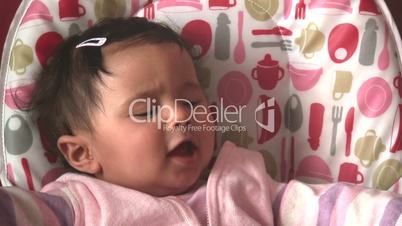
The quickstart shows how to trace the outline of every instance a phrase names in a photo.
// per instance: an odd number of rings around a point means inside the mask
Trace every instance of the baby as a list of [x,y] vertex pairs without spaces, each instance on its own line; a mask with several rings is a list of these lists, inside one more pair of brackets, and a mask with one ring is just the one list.
[[[48,138],[53,150],[60,150],[68,164],[76,170],[92,175],[96,178],[155,196],[177,195],[186,191],[194,184],[211,159],[214,143],[214,133],[203,131],[182,133],[174,128],[180,125],[195,124],[195,120],[185,120],[190,113],[190,104],[207,106],[207,101],[198,82],[192,59],[187,51],[187,47],[177,34],[168,28],[141,18],[109,20],[102,22],[80,35],[71,38],[60,48],[53,61],[42,74],[37,82],[37,91],[31,103]],[[147,111],[147,103],[140,101],[148,99],[153,106],[170,106],[174,107],[176,99],[184,99],[190,102],[178,102],[173,116],[166,107],[162,112]],[[147,118],[162,118],[164,129],[155,122],[147,122]],[[175,119],[169,121],[169,116]]]
[[[174,31],[163,25],[135,17],[104,20],[81,34],[70,38],[61,45],[48,67],[39,76],[32,101],[35,119],[39,120],[52,150],[58,150],[75,172],[67,173],[43,188],[41,192],[29,192],[15,188],[3,188],[0,192],[0,221],[8,225],[135,225],[339,225],[396,225],[402,211],[402,198],[396,194],[343,184],[307,185],[295,180],[283,185],[274,181],[265,172],[264,162],[258,153],[240,148],[229,142],[224,144],[209,174],[206,171],[213,155],[215,143],[215,132],[208,130],[186,130],[178,129],[192,125],[213,126],[207,100],[198,82],[195,67],[188,47]],[[207,175],[207,181],[201,181],[201,175]]]

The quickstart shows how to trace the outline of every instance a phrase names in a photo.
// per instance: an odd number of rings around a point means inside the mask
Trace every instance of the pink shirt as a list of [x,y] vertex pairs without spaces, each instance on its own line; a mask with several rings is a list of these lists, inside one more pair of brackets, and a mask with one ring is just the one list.
[[74,225],[221,225],[352,225],[393,225],[397,222],[402,211],[402,198],[396,194],[342,184],[308,185],[294,180],[287,184],[276,183],[266,174],[264,162],[259,153],[240,148],[227,141],[223,147],[205,185],[201,186],[185,195],[162,197],[155,197],[130,189],[108,183],[91,177],[69,173],[64,175],[52,183],[44,187],[42,191],[60,196],[67,200],[72,207],[74,214]]

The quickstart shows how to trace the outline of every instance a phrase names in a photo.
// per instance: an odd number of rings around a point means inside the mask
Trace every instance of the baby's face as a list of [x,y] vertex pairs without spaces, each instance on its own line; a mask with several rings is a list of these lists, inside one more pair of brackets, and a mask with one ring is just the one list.
[[149,111],[148,105],[156,106],[175,107],[175,100],[184,99],[193,102],[193,108],[197,105],[207,106],[207,101],[198,82],[192,60],[186,51],[180,49],[177,44],[166,43],[164,44],[149,44],[138,46],[111,45],[103,49],[104,61],[106,68],[112,75],[102,75],[104,85],[99,86],[103,111],[97,111],[93,118],[94,132],[89,138],[94,157],[100,163],[101,171],[95,175],[103,180],[157,196],[162,196],[178,194],[184,192],[196,182],[202,172],[207,166],[212,156],[215,136],[214,132],[203,130],[198,131],[188,130],[183,130],[187,125],[200,126],[204,124],[211,126],[207,121],[208,114],[197,114],[197,122],[192,118],[186,121],[191,112],[191,107],[183,101],[177,102],[175,111]]

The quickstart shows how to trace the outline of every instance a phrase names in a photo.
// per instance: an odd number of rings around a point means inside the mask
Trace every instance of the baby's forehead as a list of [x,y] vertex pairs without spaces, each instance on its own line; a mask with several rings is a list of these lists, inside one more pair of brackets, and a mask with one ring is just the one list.
[[104,57],[107,56],[127,50],[127,48],[132,48],[141,46],[142,45],[133,41],[128,40],[124,40],[122,41],[114,42],[105,46],[102,47],[102,54]]
[[106,57],[111,56],[116,54],[120,54],[125,52],[136,53],[136,52],[141,53],[147,53],[149,52],[143,49],[146,49],[151,48],[156,49],[165,48],[168,46],[173,46],[188,54],[192,58],[190,54],[186,49],[182,47],[178,44],[173,42],[152,42],[145,40],[137,41],[139,40],[122,40],[124,41],[115,42],[105,46],[101,49],[102,53],[102,57]]
[[120,77],[128,82],[137,82],[141,84],[149,82],[148,80],[158,79],[166,80],[166,77],[171,77],[176,81],[172,81],[176,83],[182,80],[186,81],[188,80],[197,81],[197,71],[192,57],[186,50],[175,43],[166,42],[160,43],[146,43],[138,44],[126,43],[114,43],[107,46],[102,49],[103,63],[106,69],[111,74],[111,78],[116,76]]

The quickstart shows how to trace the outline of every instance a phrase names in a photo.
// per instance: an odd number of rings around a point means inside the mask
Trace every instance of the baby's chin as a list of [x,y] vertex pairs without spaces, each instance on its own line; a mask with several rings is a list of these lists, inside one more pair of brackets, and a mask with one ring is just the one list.
[[188,185],[176,188],[167,189],[158,194],[153,195],[156,196],[161,197],[166,196],[172,196],[181,195],[186,193],[198,187],[200,184],[199,180],[197,179],[192,183]]
[[181,195],[191,191],[197,188],[201,185],[204,184],[205,181],[200,179],[200,175],[193,180],[186,183],[181,184],[176,186],[170,186],[147,192],[145,192],[149,194],[157,197],[172,196]]

